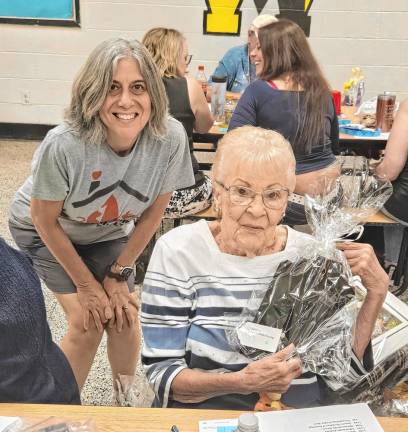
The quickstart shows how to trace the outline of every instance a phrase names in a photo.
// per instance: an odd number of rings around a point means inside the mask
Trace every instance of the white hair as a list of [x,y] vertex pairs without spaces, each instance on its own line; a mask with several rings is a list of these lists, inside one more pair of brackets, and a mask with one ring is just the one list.
[[248,32],[253,32],[257,35],[259,29],[265,26],[278,21],[278,20],[275,16],[268,14],[261,14],[256,17],[252,22],[249,28]]
[[232,162],[247,162],[255,164],[259,164],[271,162],[273,169],[278,169],[290,180],[295,179],[295,171],[296,163],[292,148],[289,142],[279,133],[275,131],[252,126],[244,126],[228,132],[219,142],[212,169],[212,178],[221,181],[226,170],[227,165]]

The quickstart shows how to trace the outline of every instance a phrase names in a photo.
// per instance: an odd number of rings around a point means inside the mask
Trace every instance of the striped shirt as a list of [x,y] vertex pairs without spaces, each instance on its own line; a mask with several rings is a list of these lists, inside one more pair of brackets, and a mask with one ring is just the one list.
[[[252,409],[259,398],[257,392],[247,395],[235,394],[216,397],[194,404],[183,404],[171,399],[171,384],[176,375],[185,368],[197,369],[212,373],[224,373],[240,370],[246,366],[249,360],[230,345],[225,330],[237,324],[238,316],[247,305],[253,290],[266,290],[280,262],[296,258],[297,252],[311,237],[287,227],[288,235],[285,250],[271,255],[249,258],[227,254],[220,251],[206,221],[202,220],[196,223],[182,226],[167,233],[157,241],[146,275],[143,289],[141,319],[144,341],[142,359],[149,382],[155,393],[154,407],[187,407],[229,409]],[[290,406],[301,407],[319,404],[320,395],[318,379],[313,373],[305,373],[298,379],[293,381],[289,391],[282,396],[282,401]],[[365,371],[359,361],[358,368]]]

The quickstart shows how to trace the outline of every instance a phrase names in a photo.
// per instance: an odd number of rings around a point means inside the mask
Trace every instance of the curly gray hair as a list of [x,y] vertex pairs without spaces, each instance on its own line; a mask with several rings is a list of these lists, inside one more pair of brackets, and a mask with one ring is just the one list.
[[114,70],[119,60],[125,58],[132,58],[137,61],[142,75],[146,83],[147,90],[151,101],[151,114],[147,126],[149,132],[156,137],[164,136],[166,130],[168,111],[168,102],[164,86],[159,72],[148,50],[138,41],[131,41],[120,38],[103,41],[92,51],[73,83],[70,106],[65,110],[65,121],[87,142],[98,144],[105,142],[107,131],[99,115],[100,110],[106,98],[112,82]]

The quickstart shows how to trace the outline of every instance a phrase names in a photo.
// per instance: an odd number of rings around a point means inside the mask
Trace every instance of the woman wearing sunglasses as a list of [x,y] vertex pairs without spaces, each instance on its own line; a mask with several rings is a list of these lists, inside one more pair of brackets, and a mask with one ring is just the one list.
[[186,130],[189,141],[191,158],[195,177],[195,184],[191,187],[175,191],[172,196],[164,216],[177,218],[194,214],[210,206],[212,190],[210,179],[199,170],[197,162],[193,154],[193,130],[204,134],[211,128],[213,121],[209,108],[200,84],[193,78],[188,75],[188,69],[192,56],[188,54],[187,41],[179,31],[160,27],[149,30],[145,35],[142,42],[150,52],[162,76],[169,102],[169,107],[171,115],[181,122]]

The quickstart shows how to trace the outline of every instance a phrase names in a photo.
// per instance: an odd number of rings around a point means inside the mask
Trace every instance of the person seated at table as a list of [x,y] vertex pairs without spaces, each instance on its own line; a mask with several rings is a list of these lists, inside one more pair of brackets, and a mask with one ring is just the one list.
[[400,105],[399,110],[395,118],[389,138],[386,145],[384,158],[376,168],[376,173],[381,176],[385,177],[391,181],[393,186],[393,194],[383,206],[382,212],[400,224],[397,226],[384,227],[385,253],[386,260],[392,263],[397,263],[404,227],[408,227],[408,99],[405,99]]
[[294,22],[283,19],[262,27],[258,33],[259,42],[250,54],[255,65],[258,79],[247,88],[238,103],[229,125],[229,131],[246,124],[279,131],[291,144],[296,158],[296,169],[297,179],[294,194],[290,195],[285,222],[291,225],[307,224],[303,203],[303,195],[309,191],[309,185],[316,182],[322,176],[336,178],[340,171],[333,152],[337,147],[339,136],[338,121],[331,95],[330,89],[310,48],[303,30]]
[[169,110],[171,115],[182,123],[188,136],[191,160],[195,178],[195,184],[190,187],[174,191],[165,212],[165,217],[178,218],[194,214],[209,207],[211,203],[212,188],[210,179],[199,169],[198,163],[194,155],[193,140],[193,130],[206,134],[213,124],[213,119],[201,87],[197,80],[187,75],[191,57],[188,53],[187,41],[178,30],[160,27],[149,30],[144,36],[142,42],[151,54],[159,70],[165,87],[169,102]]
[[245,44],[233,47],[228,50],[220,61],[212,76],[227,76],[227,90],[236,93],[240,93],[244,91],[248,84],[256,79],[255,65],[251,63],[250,55],[249,55],[256,45],[257,41],[257,31],[263,26],[278,20],[274,15],[263,14],[257,16],[252,22],[248,30],[248,40]]
[[[144,282],[141,317],[144,344],[142,358],[149,382],[155,393],[154,406],[231,409],[252,410],[261,392],[282,392],[282,402],[290,406],[301,407],[323,403],[320,394],[321,380],[311,373],[302,376],[302,366],[298,358],[288,360],[293,346],[257,361],[250,362],[229,345],[223,325],[225,317],[232,312],[239,313],[246,307],[253,288],[268,286],[279,263],[285,261],[293,248],[302,247],[310,241],[310,236],[280,224],[286,208],[288,195],[295,187],[295,160],[290,144],[278,132],[247,126],[228,132],[219,143],[213,167],[214,205],[219,218],[211,223],[204,220],[174,229],[162,236],[156,244]],[[376,318],[387,292],[388,277],[377,261],[371,246],[362,244],[340,243],[338,247],[344,252],[354,274],[360,276],[368,292],[358,316],[353,347],[356,369],[350,370],[350,379],[354,380],[372,366],[370,339]]]
[[146,48],[140,42],[117,38],[102,42],[92,51],[74,82],[71,99],[64,122],[49,132],[34,155],[31,175],[17,192],[11,205],[9,226],[12,236],[19,247],[31,256],[36,271],[56,297],[67,317],[68,330],[60,345],[72,366],[79,388],[83,387],[105,330],[107,334],[107,349],[114,385],[113,404],[131,406],[136,402],[133,390],[135,369],[139,358],[140,335],[138,320],[138,302],[135,291],[133,264],[160,225],[164,211],[174,190],[191,186],[194,182],[186,134],[181,124],[168,116],[168,105],[165,90],[158,70]]
[[11,247],[0,236],[0,402],[48,403],[63,404],[80,404],[79,391],[71,367],[62,351],[52,340],[51,333],[47,322],[45,306],[40,281],[33,268],[27,256]]

